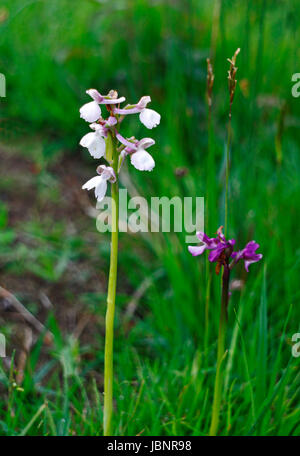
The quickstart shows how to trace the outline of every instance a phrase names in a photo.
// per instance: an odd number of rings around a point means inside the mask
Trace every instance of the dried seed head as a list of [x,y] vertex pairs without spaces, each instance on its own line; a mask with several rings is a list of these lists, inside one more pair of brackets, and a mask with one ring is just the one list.
[[230,68],[228,72],[229,93],[230,97],[230,117],[231,115],[231,108],[233,101],[234,98],[237,81],[235,78],[236,77],[237,69],[239,69],[235,66],[236,64],[236,58],[240,51],[239,47],[235,52],[232,58],[233,59],[226,59],[228,60],[230,64]]
[[207,58],[207,98],[209,107],[211,107],[212,103],[212,92],[214,81],[214,77],[213,68],[211,62],[209,58]]

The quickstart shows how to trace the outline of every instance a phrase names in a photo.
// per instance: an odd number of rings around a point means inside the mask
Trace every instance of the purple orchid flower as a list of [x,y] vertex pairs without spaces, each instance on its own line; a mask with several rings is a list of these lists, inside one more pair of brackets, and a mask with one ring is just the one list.
[[188,246],[188,250],[193,256],[197,256],[202,254],[206,250],[211,250],[208,257],[209,261],[214,262],[219,260],[224,250],[228,248],[232,250],[235,243],[234,239],[227,241],[222,231],[223,227],[220,227],[217,231],[217,238],[209,238],[204,232],[199,232],[196,234],[198,238],[204,245],[198,246]]
[[244,249],[240,251],[236,252],[233,252],[231,256],[234,260],[233,264],[236,264],[240,259],[244,259],[245,267],[246,271],[249,272],[249,265],[253,263],[257,262],[262,259],[263,255],[261,254],[256,253],[256,250],[261,246],[253,240],[249,242],[248,242]]

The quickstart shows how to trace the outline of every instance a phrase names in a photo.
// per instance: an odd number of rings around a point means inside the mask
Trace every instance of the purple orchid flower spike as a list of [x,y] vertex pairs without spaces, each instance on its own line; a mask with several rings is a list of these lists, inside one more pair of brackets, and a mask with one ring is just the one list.
[[[213,417],[211,426],[210,435],[216,435],[216,431],[219,417],[219,404],[221,400],[222,384],[222,378],[220,375],[220,369],[225,353],[225,340],[228,315],[228,309],[229,299],[231,295],[230,286],[230,278],[233,267],[237,264],[240,259],[243,259],[245,263],[245,268],[248,273],[249,265],[260,260],[263,255],[256,252],[260,245],[253,240],[247,243],[244,249],[239,251],[234,252],[235,239],[226,240],[225,236],[222,231],[222,225],[217,231],[217,237],[213,238],[209,238],[204,232],[197,232],[197,237],[203,244],[199,246],[188,246],[189,252],[194,256],[202,255],[205,250],[210,250],[208,257],[210,262],[216,262],[216,274],[219,274],[222,268],[222,278],[221,299],[218,342],[217,359],[217,368],[215,382],[215,389],[213,405]],[[206,312],[206,329],[208,326],[208,312]]]
[[[189,252],[194,256],[200,255],[206,250],[210,250],[208,258],[210,262],[217,262],[216,272],[219,273],[221,266],[223,266],[231,270],[238,262],[242,258],[245,262],[245,268],[248,273],[249,271],[249,265],[258,261],[264,256],[255,252],[259,248],[259,244],[254,241],[250,241],[243,250],[234,252],[233,249],[236,242],[234,238],[227,241],[222,231],[223,227],[221,226],[217,231],[217,238],[209,238],[204,232],[198,232],[197,235],[198,239],[203,243],[199,246],[188,246]],[[230,258],[233,261],[229,264]]]

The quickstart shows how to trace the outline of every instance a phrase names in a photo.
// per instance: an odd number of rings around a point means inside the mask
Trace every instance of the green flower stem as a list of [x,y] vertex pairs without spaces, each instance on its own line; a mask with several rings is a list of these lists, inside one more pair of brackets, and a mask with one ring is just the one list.
[[110,138],[107,142],[107,148],[113,149],[109,151],[113,159],[113,166],[117,179],[115,183],[111,184],[112,209],[111,220],[111,226],[112,230],[111,235],[111,241],[110,264],[107,299],[106,324],[105,342],[104,373],[104,436],[112,436],[112,430],[113,396],[113,339],[115,304],[117,277],[118,243],[118,226],[119,204],[118,179],[117,173],[118,163],[118,155],[116,150],[114,138]]
[[[208,109],[208,147],[207,170],[207,193],[206,216],[206,228],[208,232],[212,232],[214,222],[217,218],[216,209],[215,178],[216,174],[215,165],[214,133],[213,129],[211,104],[209,104]],[[206,284],[205,307],[205,312],[204,316],[205,324],[204,347],[205,352],[207,352],[209,340],[209,331],[210,327],[209,323],[210,313],[210,300],[211,292],[212,274],[209,261],[207,257],[206,262]]]
[[219,327],[218,341],[217,362],[216,374],[214,390],[214,396],[212,410],[212,415],[211,424],[209,432],[209,436],[215,436],[218,430],[219,418],[222,393],[223,378],[222,363],[224,359],[225,355],[225,341],[227,322],[227,312],[229,293],[229,285],[230,271],[228,265],[225,265],[224,267],[222,279],[222,290],[221,305]]
[[229,180],[230,160],[230,152],[231,132],[231,111],[230,113],[228,127],[227,141],[226,154],[226,163],[225,190],[225,214],[224,233],[225,237],[227,236],[228,222],[228,209],[229,189]]

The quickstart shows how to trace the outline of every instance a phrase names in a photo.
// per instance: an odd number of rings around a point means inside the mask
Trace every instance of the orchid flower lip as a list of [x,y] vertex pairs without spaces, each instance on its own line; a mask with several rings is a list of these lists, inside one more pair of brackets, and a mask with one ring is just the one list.
[[130,159],[133,166],[137,169],[141,171],[152,171],[155,165],[155,162],[152,156],[143,148],[138,148],[136,152],[132,153]]
[[97,102],[96,101],[92,101],[83,105],[80,109],[80,117],[82,118],[86,121],[90,123],[94,122],[100,118],[101,116],[101,110]]
[[95,176],[85,183],[82,187],[82,189],[85,189],[90,190],[95,187],[95,195],[98,201],[102,201],[106,193],[107,187],[107,180],[101,176]]
[[141,111],[139,116],[141,123],[142,123],[149,129],[151,129],[159,125],[161,118],[160,114],[155,111],[151,109],[146,108]]
[[98,159],[104,156],[105,156],[105,151],[106,147],[104,137],[97,131],[93,131],[95,132],[90,132],[85,135],[80,141],[80,145],[83,147],[87,148],[91,156]]

